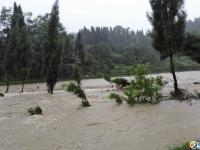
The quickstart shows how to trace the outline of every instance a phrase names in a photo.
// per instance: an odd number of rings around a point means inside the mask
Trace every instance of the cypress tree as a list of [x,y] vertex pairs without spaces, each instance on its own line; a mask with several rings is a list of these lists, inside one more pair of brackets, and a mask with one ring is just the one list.
[[18,12],[19,18],[18,22],[19,30],[19,34],[17,50],[17,55],[18,63],[17,67],[19,74],[20,79],[22,82],[22,87],[21,92],[25,91],[24,90],[24,82],[26,78],[28,75],[28,70],[30,66],[30,64],[29,66],[31,60],[30,59],[31,53],[30,49],[30,45],[29,36],[27,31],[27,27],[25,23],[23,13],[21,9],[21,6],[18,6]]
[[153,39],[153,46],[156,50],[160,52],[161,56],[161,59],[165,59],[169,57],[170,59],[170,67],[174,82],[174,95],[180,94],[180,90],[179,90],[176,76],[175,71],[173,57],[176,52],[180,51],[180,47],[182,46],[184,37],[185,26],[185,22],[186,14],[183,8],[184,4],[184,0],[150,0],[150,4],[152,9],[152,13],[148,14],[148,18],[153,27],[153,29],[151,33],[151,35]]
[[82,40],[81,34],[82,33],[78,32],[75,44],[76,50],[77,53],[82,65],[84,65],[84,60],[85,56],[84,52],[84,48]]
[[60,65],[61,50],[59,50],[58,45],[58,35],[59,17],[59,11],[58,0],[56,0],[53,6],[52,11],[50,15],[50,19],[48,25],[48,35],[46,48],[45,57],[45,61],[46,65],[45,68],[46,76],[48,91],[51,94],[53,94],[53,90],[55,85],[57,81],[58,71],[59,63]]
[[23,92],[24,88],[24,81],[26,78],[28,74],[28,70],[30,59],[29,61],[30,55],[30,47],[29,38],[27,30],[27,27],[25,23],[23,14],[20,4],[18,7],[16,3],[14,3],[14,9],[13,14],[11,20],[11,28],[8,37],[7,42],[7,46],[8,44],[5,54],[4,61],[5,79],[6,77],[7,87],[6,92],[8,92],[9,88],[9,80],[10,80],[14,77],[22,80],[22,88],[21,92]]
[[8,36],[6,40],[6,50],[4,56],[4,60],[3,64],[5,73],[5,78],[7,86],[6,91],[5,90],[6,94],[9,90],[9,83],[12,78],[15,73],[16,75],[16,65],[17,59],[16,61],[16,56],[18,41],[18,28],[17,24],[18,8],[16,3],[14,3],[13,14],[11,18],[11,29],[9,31]]

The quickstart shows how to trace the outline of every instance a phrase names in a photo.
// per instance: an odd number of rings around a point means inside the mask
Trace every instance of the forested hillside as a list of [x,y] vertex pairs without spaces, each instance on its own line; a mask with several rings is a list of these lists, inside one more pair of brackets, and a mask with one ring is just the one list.
[[[134,31],[129,28],[123,28],[122,26],[108,27],[94,27],[88,28],[84,27],[77,33],[68,33],[60,22],[59,24],[58,39],[59,48],[61,51],[61,57],[58,74],[60,79],[66,79],[72,77],[73,64],[80,64],[83,74],[86,75],[93,76],[105,74],[128,74],[129,69],[135,64],[140,63],[149,63],[150,65],[154,65],[154,71],[168,71],[166,65],[168,65],[165,61],[161,63],[159,53],[152,48],[151,39],[148,34],[141,31]],[[28,63],[26,65],[28,74],[27,79],[36,80],[43,80],[45,77],[44,58],[45,60],[45,50],[47,42],[47,33],[48,21],[50,17],[50,14],[40,15],[34,18],[30,12],[28,13],[23,13],[24,18],[27,31],[27,39],[29,39],[30,56],[26,57]],[[12,58],[20,57],[20,53],[9,47],[8,38],[10,35],[13,9],[3,7],[1,11],[0,20],[0,79],[4,81],[5,73],[5,61],[7,61],[7,72],[9,72],[10,80],[20,80],[20,72],[16,69],[18,60],[13,60]],[[180,63],[177,58],[178,70],[198,69],[199,65],[189,60],[189,57],[181,58],[190,64]],[[193,21],[188,21],[187,26],[187,32],[200,32],[200,19],[198,18]],[[9,55],[5,53],[10,49]],[[6,57],[11,55],[13,57]]]

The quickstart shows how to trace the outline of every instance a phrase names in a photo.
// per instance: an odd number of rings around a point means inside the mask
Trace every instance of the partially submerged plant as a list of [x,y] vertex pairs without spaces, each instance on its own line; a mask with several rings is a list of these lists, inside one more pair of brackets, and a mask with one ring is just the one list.
[[189,143],[184,143],[186,144],[183,144],[179,147],[170,148],[170,150],[191,150],[190,146],[189,148]]
[[117,79],[113,79],[112,82],[113,83],[115,83],[116,84],[118,89],[122,89],[130,85],[130,84],[126,79],[122,78],[115,78]]
[[113,99],[117,102],[115,103],[122,104],[123,100],[123,99],[119,94],[111,93],[109,96],[110,99]]
[[69,92],[75,93],[73,94],[76,95],[80,98],[82,99],[82,106],[85,107],[89,107],[90,105],[88,101],[85,93],[83,89],[79,86],[72,82],[68,85],[67,91],[68,89],[68,93]]
[[182,101],[186,100],[189,101],[193,99],[199,99],[198,94],[196,95],[191,93],[184,89],[179,89],[179,92],[177,92],[171,91],[170,94],[171,95],[170,99]]
[[76,91],[78,87],[75,83],[71,82],[70,83],[67,87],[67,91],[70,92],[76,93],[74,92]]
[[90,105],[87,99],[86,95],[84,91],[81,87],[81,75],[80,70],[78,66],[75,66],[74,69],[74,77],[76,84],[72,82],[69,84],[67,88],[68,92],[71,92],[75,94],[73,95],[76,95],[80,98],[82,99],[82,106],[85,107],[89,107]]
[[4,94],[2,93],[0,93],[0,97],[4,97]]
[[130,82],[130,85],[129,85],[124,89],[123,94],[120,98],[124,99],[127,103],[128,104],[132,105],[136,103],[142,104],[140,103],[150,103],[154,104],[160,102],[160,100],[162,96],[161,89],[163,88],[164,84],[162,77],[150,78],[149,79],[146,75],[148,74],[148,66],[146,65],[140,65],[142,64],[138,65],[133,69],[134,76],[135,74],[135,79]]
[[43,112],[40,106],[35,106],[37,107],[32,107],[28,109],[29,114],[32,115],[41,115]]

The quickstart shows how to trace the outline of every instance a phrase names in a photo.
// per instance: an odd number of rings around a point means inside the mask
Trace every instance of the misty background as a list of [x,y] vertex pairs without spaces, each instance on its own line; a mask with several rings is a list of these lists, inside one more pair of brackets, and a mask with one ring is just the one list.
[[[60,16],[61,22],[64,26],[68,32],[76,32],[84,26],[88,27],[95,26],[109,26],[113,27],[117,25],[120,25],[124,27],[129,27],[133,30],[143,30],[145,31],[152,28],[147,20],[146,13],[150,11],[149,0],[60,0]],[[51,11],[52,4],[54,3],[54,0],[0,0],[0,7],[2,8],[3,6],[8,7],[12,7],[14,2],[16,2],[22,6],[24,12],[32,12],[34,17],[40,14],[44,14]],[[185,7],[188,16],[187,19],[193,19],[200,16],[199,13],[200,0],[185,0]]]

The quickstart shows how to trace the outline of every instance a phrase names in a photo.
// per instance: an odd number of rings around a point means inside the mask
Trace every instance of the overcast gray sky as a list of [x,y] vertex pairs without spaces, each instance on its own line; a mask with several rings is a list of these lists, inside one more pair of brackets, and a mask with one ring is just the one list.
[[[129,27],[134,30],[141,29],[146,30],[151,28],[147,20],[146,15],[146,11],[150,11],[149,0],[60,0],[60,17],[61,21],[69,32],[76,32],[84,26],[88,27],[92,26],[110,26],[121,25],[125,27]],[[25,12],[29,11],[33,12],[34,17],[39,14],[43,14],[46,12],[50,12],[53,4],[55,0],[0,0],[0,7],[6,6],[7,7],[13,6],[13,2],[15,1],[22,6],[23,11]],[[185,8],[188,15],[188,19],[193,19],[200,16],[200,0],[185,0]]]

